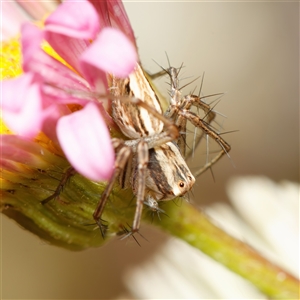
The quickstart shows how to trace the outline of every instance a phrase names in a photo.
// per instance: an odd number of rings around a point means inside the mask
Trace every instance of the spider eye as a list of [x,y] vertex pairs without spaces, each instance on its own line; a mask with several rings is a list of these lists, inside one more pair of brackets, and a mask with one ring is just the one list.
[[185,185],[183,181],[179,182],[179,187],[183,188]]
[[190,176],[188,176],[188,178],[191,182],[192,181],[192,177]]

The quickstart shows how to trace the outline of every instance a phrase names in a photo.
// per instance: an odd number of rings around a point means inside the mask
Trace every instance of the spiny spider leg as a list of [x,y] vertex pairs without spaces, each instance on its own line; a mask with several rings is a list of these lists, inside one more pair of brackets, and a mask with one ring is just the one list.
[[[198,96],[190,95],[189,96],[185,96],[183,101],[186,102],[186,105],[182,105],[184,109],[190,109],[192,105],[197,107],[201,109],[205,112],[205,115],[203,119],[208,119],[204,121],[208,124],[209,124],[215,119],[216,115],[216,114],[207,103],[203,102]],[[202,131],[202,133],[197,137],[193,147],[192,149],[189,150],[187,154],[185,154],[185,158],[188,159],[190,158],[192,154],[194,149],[193,148],[197,148],[202,139],[204,135],[204,131]]]
[[[165,115],[167,117],[174,120],[177,127],[180,133],[180,136],[177,142],[182,154],[186,159],[190,158],[193,152],[192,148],[186,155],[186,131],[187,119],[198,128],[202,128],[202,133],[197,138],[195,144],[196,149],[204,135],[212,137],[220,145],[222,149],[219,154],[210,161],[205,164],[206,165],[196,172],[195,177],[199,176],[202,173],[209,168],[221,158],[224,154],[229,152],[231,148],[230,145],[223,140],[217,132],[212,129],[209,125],[215,118],[216,114],[208,104],[202,101],[199,96],[192,95],[188,95],[182,98],[179,86],[179,81],[178,76],[180,70],[170,67],[168,71],[171,81],[171,93],[170,106]],[[190,111],[192,105],[204,111],[205,115],[202,119],[198,116]]]
[[145,197],[145,189],[146,175],[146,171],[149,159],[149,151],[147,143],[143,141],[142,141],[138,143],[138,147],[137,160],[138,158],[137,167],[137,179],[135,183],[134,190],[135,194],[136,192],[137,201],[135,213],[133,223],[131,230],[132,234],[138,231],[139,230],[142,213],[143,205]]
[[[139,230],[140,223],[145,195],[145,189],[146,171],[149,158],[148,146],[145,141],[141,140],[137,146],[137,179],[133,188],[133,192],[135,193],[137,200],[136,208],[132,228],[131,226],[131,231],[128,236],[133,234]],[[130,155],[132,154],[130,147],[123,144],[117,148],[122,148],[116,153],[115,169],[114,173],[105,190],[102,194],[99,202],[94,212],[93,216],[95,220],[99,227],[103,237],[104,237],[103,225],[101,220],[101,216],[104,210],[106,203],[111,192],[113,186],[121,173],[125,167],[129,159],[131,159]]]
[[55,191],[52,195],[41,201],[41,204],[44,205],[46,204],[53,199],[57,198],[59,196],[63,189],[65,184],[66,184],[70,177],[71,177],[77,173],[73,167],[69,167],[68,169],[63,175]]
[[221,158],[224,154],[228,154],[231,148],[230,146],[219,134],[209,127],[209,125],[198,116],[192,112],[191,112],[187,110],[182,110],[177,113],[182,116],[186,118],[195,126],[201,128],[204,133],[214,139],[221,147],[222,148],[218,155],[215,156],[211,161],[207,163],[199,170],[194,174],[195,178],[201,174],[209,168]]
[[102,219],[101,221],[101,217],[105,207],[105,205],[112,190],[113,186],[117,180],[119,176],[119,175],[124,168],[132,152],[130,147],[125,145],[124,144],[121,140],[117,139],[112,139],[113,145],[116,150],[116,154],[115,167],[113,175],[102,194],[99,202],[93,214],[93,217],[95,221],[99,227],[103,238],[105,237],[105,233],[107,226],[104,225]]
[[[215,93],[217,94],[212,94],[200,97],[198,96],[199,102],[198,104],[198,100],[195,104],[195,107],[200,108],[205,112],[205,114],[202,118],[206,123],[211,124],[213,120],[214,121],[217,114],[219,114],[224,117],[226,117],[218,112],[214,111],[214,109],[219,102],[219,98],[214,100],[209,104],[206,103],[202,101],[202,99],[217,96],[221,96],[225,94],[223,93]],[[194,142],[194,144],[193,149],[191,149],[186,158],[186,159],[190,158],[195,148],[196,149],[197,148],[203,137],[204,132],[201,132],[203,133],[199,135]],[[215,121],[218,126],[220,126],[220,124],[219,123]]]
[[166,74],[167,74],[167,70],[166,70],[162,68],[162,70],[158,72],[151,74],[150,74],[147,72],[146,71],[147,76],[153,80],[163,76]]

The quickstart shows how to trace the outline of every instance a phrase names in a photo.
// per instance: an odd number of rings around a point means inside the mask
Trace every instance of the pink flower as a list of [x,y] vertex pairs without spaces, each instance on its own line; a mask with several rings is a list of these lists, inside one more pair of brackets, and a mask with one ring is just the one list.
[[[90,92],[103,94],[107,93],[107,74],[113,74],[118,77],[125,77],[134,70],[137,60],[137,56],[133,33],[121,1],[109,1],[93,2],[85,1],[77,2],[65,1],[45,22],[45,29],[41,30],[30,24],[24,24],[21,31],[22,35],[23,69],[25,74],[18,78],[3,82],[3,119],[11,130],[24,137],[34,138],[39,131],[46,133],[53,141],[58,142],[72,166],[81,174],[92,180],[99,181],[109,179],[112,174],[114,163],[114,151],[106,124],[103,120],[103,113],[105,119],[110,119],[102,105]],[[39,46],[45,38],[53,48],[73,70],[45,53]],[[66,104],[80,104],[83,108],[79,111],[72,113]]]
[[20,27],[22,22],[29,20],[29,17],[20,8],[17,3],[13,2],[1,2],[1,18],[2,16],[1,25],[1,40],[7,40],[15,36],[19,33]]
[[57,2],[47,2],[35,1],[27,2],[18,0],[12,1],[2,1],[1,4],[2,11],[1,14],[2,20],[1,25],[1,38],[5,41],[17,36],[19,34],[22,23],[26,21],[36,20],[40,20],[54,10],[57,5]]

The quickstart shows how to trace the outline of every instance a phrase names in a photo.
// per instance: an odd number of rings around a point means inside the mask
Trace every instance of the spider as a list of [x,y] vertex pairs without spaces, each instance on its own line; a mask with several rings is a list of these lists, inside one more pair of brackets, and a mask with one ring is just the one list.
[[[143,207],[144,203],[154,211],[162,211],[157,204],[161,201],[166,201],[183,196],[191,189],[195,182],[195,178],[213,165],[226,153],[230,152],[230,147],[210,125],[215,117],[215,112],[198,96],[190,94],[183,97],[180,92],[178,76],[180,70],[172,67],[161,72],[170,75],[171,87],[169,105],[164,114],[159,100],[141,66],[137,64],[135,71],[127,79],[120,79],[113,76],[109,76],[110,95],[112,103],[112,118],[123,134],[127,139],[112,138],[112,142],[116,155],[114,173],[107,185],[93,214],[93,218],[100,228],[101,233],[104,238],[108,226],[101,218],[106,204],[113,187],[117,181],[122,189],[131,187],[136,198],[136,210],[130,231],[126,230],[127,235],[132,235],[139,231]],[[201,129],[202,133],[198,138],[196,146],[204,135],[211,137],[220,145],[221,150],[211,161],[206,163],[201,169],[197,171],[194,177],[187,165],[184,156],[189,157],[192,153],[186,154],[186,129],[187,121],[191,122],[194,126]],[[68,177],[72,176],[75,171],[70,169],[63,177],[54,194],[41,202],[44,204],[58,196],[62,189]],[[193,105],[199,108],[205,112],[204,119],[190,110]]]

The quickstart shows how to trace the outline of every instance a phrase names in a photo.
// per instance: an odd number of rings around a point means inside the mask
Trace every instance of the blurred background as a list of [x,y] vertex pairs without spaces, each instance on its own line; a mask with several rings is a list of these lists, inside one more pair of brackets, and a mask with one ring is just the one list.
[[[215,202],[228,202],[225,187],[230,177],[242,175],[264,175],[276,181],[285,180],[299,182],[299,3],[269,2],[236,2],[232,3],[220,2],[209,3],[195,2],[147,2],[140,1],[124,3],[136,35],[142,66],[152,74],[160,70],[156,62],[163,67],[168,67],[165,51],[168,56],[172,66],[178,67],[183,63],[184,67],[181,73],[182,84],[188,83],[205,72],[205,76],[202,91],[203,95],[226,92],[215,109],[226,117],[219,116],[220,131],[238,131],[222,136],[232,147],[230,154],[231,159],[224,157],[213,167],[214,179],[209,171],[198,178],[191,201],[199,207]],[[53,247],[44,243],[36,237],[20,228],[2,215],[1,227],[2,235],[2,297],[8,299],[55,299],[89,299],[96,298],[101,299],[116,298],[125,293],[124,274],[133,267],[140,264],[159,251],[161,246],[168,237],[157,229],[143,224],[141,231],[149,242],[142,240],[142,248],[138,247],[134,241],[115,239],[102,248],[88,250],[76,253]],[[192,165],[200,168],[204,156],[200,149],[199,156],[194,157]],[[169,80],[165,77],[157,83],[161,90],[166,96],[168,87],[164,82]],[[200,85],[201,78],[183,90],[184,95]]]

